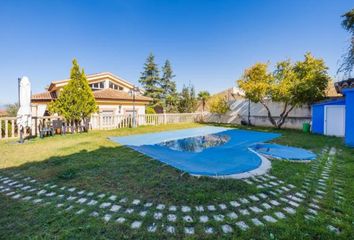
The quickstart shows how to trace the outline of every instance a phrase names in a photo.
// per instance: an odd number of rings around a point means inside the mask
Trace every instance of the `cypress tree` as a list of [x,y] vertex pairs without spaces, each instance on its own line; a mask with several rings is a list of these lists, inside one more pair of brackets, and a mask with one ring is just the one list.
[[[90,115],[98,110],[94,96],[92,91],[88,83],[84,70],[81,71],[76,59],[73,59],[73,66],[71,70],[70,79],[67,85],[64,86],[58,97],[55,101],[51,102],[49,106],[49,111],[53,113],[57,113],[65,118],[65,120],[72,124],[76,124],[77,125],[79,121],[83,120],[87,127],[88,119]],[[85,130],[89,130],[86,127]]]
[[176,110],[178,100],[178,96],[176,88],[176,84],[174,80],[172,79],[176,76],[173,74],[173,71],[169,60],[166,60],[164,65],[162,68],[162,72],[163,74],[160,82],[161,86],[163,92],[162,93],[161,99],[163,103],[163,107],[165,108],[167,112],[175,112]]

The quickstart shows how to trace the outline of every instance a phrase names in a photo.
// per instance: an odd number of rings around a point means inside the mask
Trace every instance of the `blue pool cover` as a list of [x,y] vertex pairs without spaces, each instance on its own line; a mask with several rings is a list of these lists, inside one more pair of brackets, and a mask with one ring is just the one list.
[[[254,131],[242,130],[228,128],[207,126],[209,127],[204,127],[155,133],[143,134],[120,137],[110,137],[111,140],[120,144],[125,145],[135,150],[167,164],[188,173],[197,175],[214,176],[237,174],[253,170],[261,165],[261,158],[249,149],[250,146],[271,140],[280,136],[280,134]],[[185,151],[181,150],[181,146],[198,143],[191,151]],[[200,136],[205,136],[208,135],[207,139],[214,140],[208,145],[204,138],[200,138]],[[194,142],[192,138],[196,138]]]
[[316,159],[316,155],[310,151],[309,151],[299,148],[284,146],[276,144],[260,143],[262,144],[256,144],[250,147],[259,153],[273,158],[291,160],[295,161],[298,160],[312,160]]

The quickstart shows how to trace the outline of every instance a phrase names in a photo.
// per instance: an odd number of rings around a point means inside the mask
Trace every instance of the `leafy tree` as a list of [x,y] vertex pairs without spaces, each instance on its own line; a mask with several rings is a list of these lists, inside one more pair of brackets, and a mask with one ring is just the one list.
[[221,115],[226,114],[230,109],[230,107],[225,97],[224,97],[219,96],[212,99],[211,100],[209,106],[210,109],[209,109],[211,113],[218,114],[221,119]]
[[182,90],[180,94],[178,108],[179,112],[184,113],[190,113],[195,111],[197,106],[197,100],[194,87],[190,85],[191,86],[183,86]]
[[338,71],[338,72],[342,72],[350,74],[354,67],[354,8],[343,15],[341,16],[345,19],[343,19],[342,24],[343,28],[348,31],[351,35],[350,43],[348,49],[347,53],[343,56],[343,62]]
[[160,81],[160,85],[162,90],[161,98],[160,96],[163,106],[167,112],[172,112],[176,111],[177,105],[178,96],[176,88],[176,84],[174,80],[172,79],[176,76],[173,74],[173,71],[169,60],[166,60],[164,65],[162,68],[162,76]]
[[202,105],[202,110],[204,113],[206,103],[210,97],[210,93],[207,91],[200,91],[198,94],[198,100],[201,101]]
[[[86,127],[88,123],[89,117],[92,113],[99,111],[92,91],[89,85],[85,74],[83,68],[81,71],[76,59],[73,59],[73,66],[71,70],[70,79],[67,85],[64,86],[57,99],[49,104],[49,111],[52,113],[57,113],[65,118],[69,123],[77,125],[79,121],[83,120]],[[88,131],[87,127],[85,130]]]
[[163,92],[163,91],[161,87],[159,73],[158,67],[156,63],[155,62],[155,58],[153,54],[151,53],[148,57],[145,64],[144,65],[144,70],[141,74],[139,81],[142,86],[145,90],[145,91],[144,95],[153,98],[153,102],[152,106],[155,107],[162,107],[161,96]]
[[19,104],[17,103],[13,103],[15,104],[10,104],[6,105],[6,112],[9,117],[16,117],[17,115],[17,113],[19,109]]
[[[272,72],[268,72],[268,64],[262,63],[258,63],[248,69],[246,69],[243,76],[238,82],[240,88],[244,91],[247,98],[254,102],[262,104],[267,111],[268,117],[271,123],[277,128],[281,128],[289,114],[295,107],[311,104],[324,98],[328,83],[330,79],[327,72],[327,68],[323,60],[314,58],[310,53],[306,53],[304,61],[299,61],[294,64],[292,64],[289,60],[280,62],[276,65],[276,69]],[[285,104],[277,121],[273,116],[268,105],[267,100],[271,100],[274,102],[281,102]]]

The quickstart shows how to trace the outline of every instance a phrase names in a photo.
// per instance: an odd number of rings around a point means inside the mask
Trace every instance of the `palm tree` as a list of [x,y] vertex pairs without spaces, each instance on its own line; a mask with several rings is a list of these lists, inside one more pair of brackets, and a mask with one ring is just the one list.
[[198,98],[202,103],[202,111],[204,112],[205,107],[206,103],[210,97],[210,93],[207,91],[200,91],[198,94]]

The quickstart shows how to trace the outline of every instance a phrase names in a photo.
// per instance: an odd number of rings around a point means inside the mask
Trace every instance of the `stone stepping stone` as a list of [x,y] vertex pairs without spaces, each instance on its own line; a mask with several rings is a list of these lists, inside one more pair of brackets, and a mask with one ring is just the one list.
[[208,227],[204,229],[204,232],[207,234],[213,234],[214,233],[214,229],[212,227]]
[[250,207],[251,210],[256,213],[260,213],[264,211],[263,210],[257,207],[253,206],[254,207]]
[[191,210],[192,209],[188,206],[182,206],[181,208],[182,212],[187,213],[185,212],[190,212]]
[[262,185],[261,185],[259,185],[255,186],[259,189],[262,189],[266,187]]
[[279,199],[284,202],[287,203],[289,202],[289,200],[285,198],[281,197]]
[[131,228],[134,229],[139,229],[141,227],[142,223],[141,221],[135,221],[131,224]]
[[110,221],[110,220],[112,216],[113,215],[107,214],[105,214],[103,218],[104,221],[106,222]]
[[39,196],[44,194],[48,191],[45,190],[41,190],[37,192],[38,197]]
[[95,194],[92,192],[90,192],[86,195],[89,197],[93,196]]
[[200,212],[204,212],[204,207],[202,206],[197,206],[195,207],[196,211]]
[[317,204],[311,203],[308,205],[313,208],[320,209],[320,208]]
[[157,228],[157,224],[153,223],[152,225],[148,226],[147,230],[148,232],[152,232],[152,233],[156,232]]
[[264,224],[257,218],[252,218],[251,220],[255,226],[263,226]]
[[144,217],[147,215],[147,211],[141,211],[139,214],[139,216]]
[[222,210],[228,209],[226,208],[228,207],[224,204],[219,204],[219,208]]
[[103,203],[98,207],[103,208],[107,208],[111,206],[113,204],[109,202],[105,202]]
[[212,211],[216,211],[216,209],[214,205],[210,205],[206,207],[209,209],[207,210]]
[[239,210],[242,215],[250,215],[249,211],[246,209],[241,209]]
[[292,206],[297,208],[298,206],[299,208],[299,204],[295,202],[291,201],[289,201],[288,204],[292,205]]
[[119,203],[126,203],[128,199],[127,198],[124,198],[120,199]]
[[305,195],[298,192],[294,194],[297,196],[303,198],[305,198]]
[[142,202],[138,199],[134,199],[136,200],[133,200],[132,204],[134,205],[138,205]]
[[313,220],[316,218],[312,215],[305,214],[305,216],[304,214],[305,219],[309,220]]
[[85,209],[81,209],[75,213],[78,215],[79,215],[83,213],[84,211],[85,213]]
[[235,219],[239,217],[238,216],[235,212],[231,212],[226,215],[231,219]]
[[22,199],[22,200],[27,201],[32,199],[32,196],[27,196],[23,198]]
[[260,199],[254,195],[252,195],[248,197],[250,198],[250,199],[254,201],[259,201]]
[[341,233],[339,232],[341,231],[337,228],[331,225],[328,225],[327,228],[328,230],[337,234]]
[[281,212],[276,212],[274,213],[277,218],[282,219],[286,218],[286,216]]
[[264,219],[268,222],[273,223],[277,222],[277,220],[271,216],[267,215],[263,216],[263,218]]
[[184,230],[185,234],[191,235],[195,234],[195,231],[193,227],[185,227]]
[[199,219],[199,220],[201,223],[205,223],[209,221],[209,220],[208,216],[202,215],[204,216],[200,216]]
[[243,181],[248,184],[252,185],[254,183],[252,181],[245,179]]
[[290,189],[284,186],[280,188],[283,189],[285,191],[290,191]]
[[224,217],[225,219],[224,215],[220,214],[216,215],[213,216],[213,217],[215,221],[219,222],[224,221]]
[[85,193],[85,190],[82,190],[77,193],[80,195],[81,195]]
[[166,229],[167,232],[171,234],[174,234],[176,230],[175,231],[175,227],[171,226],[167,226]]
[[68,190],[69,192],[73,192],[77,189],[73,187],[74,188],[69,188]]
[[58,208],[60,208],[64,206],[64,204],[60,203],[55,206]]
[[88,200],[85,198],[81,198],[77,200],[77,203],[82,204],[86,202]]
[[126,209],[125,213],[128,214],[130,214],[134,212],[134,209],[130,208]]
[[105,197],[107,195],[103,194],[99,194],[98,197],[98,198],[102,198],[101,199]]
[[113,201],[117,200],[117,196],[115,195],[113,195],[108,198],[108,199],[112,201]]
[[154,204],[150,202],[147,203],[145,203],[144,206],[145,207],[149,208],[150,207]]
[[238,207],[241,205],[236,201],[230,201],[230,205],[234,207]]
[[177,207],[173,205],[174,206],[170,206],[169,208],[169,212],[170,211],[174,212],[177,211]]
[[19,194],[17,194],[11,197],[14,199],[18,199],[23,195]]
[[154,214],[154,219],[159,220],[163,217],[163,214],[161,212],[157,212],[155,213]]
[[156,209],[161,210],[165,209],[165,205],[163,204],[158,204],[156,208]]
[[71,206],[69,206],[64,210],[67,211],[71,211],[74,207],[70,205]]
[[263,193],[259,193],[258,196],[264,199],[266,199],[268,196],[267,195]]
[[90,200],[87,204],[88,206],[92,206],[97,204],[98,202],[95,200]]
[[187,215],[188,216],[183,216],[183,221],[191,223],[192,221],[193,223],[193,220],[191,216]]
[[225,233],[225,234],[233,232],[233,230],[231,226],[226,224],[221,226],[223,233]]
[[168,214],[167,216],[167,220],[171,222],[176,222],[177,218],[177,216],[173,214]]
[[69,201],[73,201],[78,198],[74,196],[70,196],[66,199]]
[[123,223],[127,220],[123,217],[120,217],[116,219],[116,222],[119,223]]
[[246,198],[243,198],[239,199],[241,203],[245,204],[249,203],[249,199],[248,201]]
[[250,227],[243,221],[238,221],[240,222],[236,222],[236,224],[240,229],[244,231],[248,229]]
[[314,215],[317,215],[318,214],[317,210],[315,210],[311,208],[310,209],[309,207],[308,212]]
[[109,210],[113,212],[118,212],[121,208],[121,206],[119,205],[112,205],[111,209]]
[[289,207],[285,207],[284,209],[283,207],[283,210],[290,214],[295,214],[296,212],[293,208]]
[[44,200],[40,199],[37,199],[33,200],[33,203],[37,204],[38,203],[42,202]]
[[262,203],[262,207],[266,209],[267,210],[272,208],[272,206],[267,203]]

